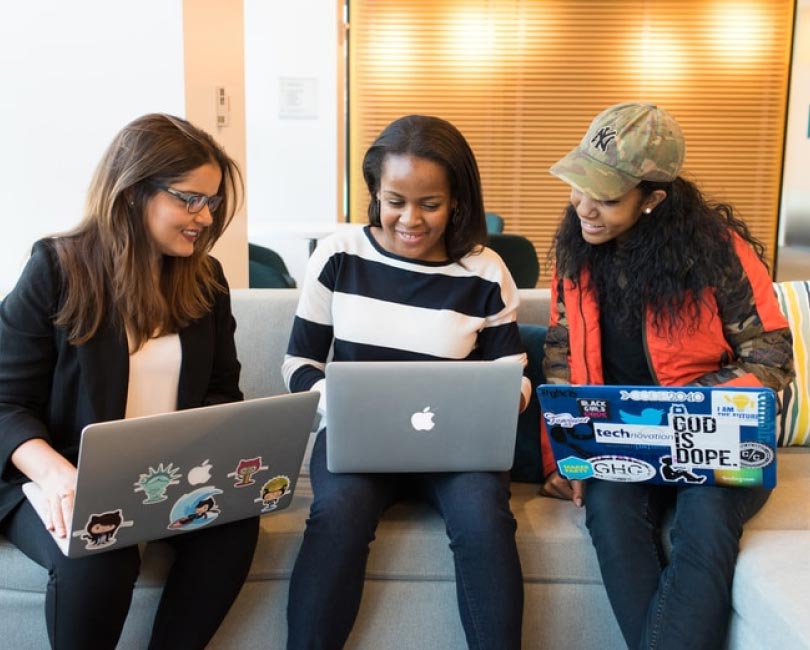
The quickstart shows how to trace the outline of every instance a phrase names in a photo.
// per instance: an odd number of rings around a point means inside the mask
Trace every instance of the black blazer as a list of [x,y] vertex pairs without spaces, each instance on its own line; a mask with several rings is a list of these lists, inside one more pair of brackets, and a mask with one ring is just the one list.
[[[88,423],[124,418],[128,388],[129,359],[126,335],[106,318],[96,335],[84,345],[78,346],[68,343],[66,329],[54,326],[53,319],[64,299],[64,281],[55,251],[46,239],[35,244],[32,255],[14,289],[0,304],[0,521],[24,498],[19,485],[27,479],[10,462],[11,453],[22,443],[33,438],[42,438],[75,464],[82,430]],[[182,358],[178,389],[177,408],[183,409],[244,399],[238,385],[240,370],[234,340],[235,322],[231,313],[230,294],[218,293],[210,312],[179,332]],[[215,262],[218,279],[227,287],[220,263]]]

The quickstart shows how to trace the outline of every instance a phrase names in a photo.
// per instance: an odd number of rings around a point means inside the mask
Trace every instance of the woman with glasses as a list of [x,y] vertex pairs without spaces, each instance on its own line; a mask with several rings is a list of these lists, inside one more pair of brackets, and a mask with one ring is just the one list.
[[[17,285],[0,305],[0,532],[36,562],[49,570],[45,614],[51,646],[62,648],[115,648],[126,618],[140,564],[137,545],[76,559],[63,557],[49,531],[64,538],[72,513],[80,432],[89,423],[241,400],[230,298],[222,267],[208,253],[233,218],[243,181],[235,163],[210,136],[182,119],[153,113],[132,121],[117,135],[102,158],[91,183],[83,220],[71,232],[38,241]],[[150,648],[203,648],[217,630],[247,576],[258,533],[257,517],[167,539],[176,551],[152,629]],[[45,526],[19,488],[25,481],[35,481],[48,501],[49,515]]]

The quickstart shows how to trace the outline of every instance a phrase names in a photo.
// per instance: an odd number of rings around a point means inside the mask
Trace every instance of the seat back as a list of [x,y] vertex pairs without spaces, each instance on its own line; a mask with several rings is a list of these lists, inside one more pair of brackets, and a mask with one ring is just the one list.
[[499,214],[492,212],[485,212],[486,228],[488,233],[501,233],[504,229],[504,220]]
[[523,235],[508,233],[490,233],[489,237],[488,246],[500,255],[513,277],[518,288],[535,288],[539,277],[539,263],[536,250],[531,241]]
[[249,288],[296,288],[296,282],[289,274],[287,267],[280,255],[271,249],[255,244],[249,243]]

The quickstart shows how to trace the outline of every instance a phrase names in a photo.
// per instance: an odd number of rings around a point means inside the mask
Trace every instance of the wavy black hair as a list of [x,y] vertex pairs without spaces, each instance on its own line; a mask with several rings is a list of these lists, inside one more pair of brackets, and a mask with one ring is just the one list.
[[457,202],[444,233],[446,252],[451,261],[457,262],[487,240],[485,215],[479,170],[473,151],[464,137],[456,127],[447,121],[437,117],[420,115],[410,115],[395,120],[384,129],[366,152],[362,166],[363,174],[369,193],[368,218],[371,225],[381,227],[379,202],[376,197],[380,187],[383,165],[388,155],[409,155],[430,160],[439,164],[446,170],[451,196]]
[[730,273],[742,273],[740,264],[734,252],[732,233],[736,233],[751,245],[764,263],[765,246],[753,237],[745,223],[737,217],[729,204],[709,201],[694,183],[680,176],[671,182],[642,181],[638,187],[644,199],[658,189],[666,191],[666,198],[657,205],[650,214],[643,214],[621,242],[614,240],[598,245],[589,244],[582,237],[580,220],[574,207],[568,204],[549,253],[550,260],[554,258],[559,276],[578,281],[580,270],[588,269],[603,311],[609,309],[624,332],[632,335],[640,329],[644,307],[652,307],[654,314],[653,324],[660,331],[683,327],[692,332],[697,325],[698,305],[688,298],[702,296],[702,289],[719,286]]

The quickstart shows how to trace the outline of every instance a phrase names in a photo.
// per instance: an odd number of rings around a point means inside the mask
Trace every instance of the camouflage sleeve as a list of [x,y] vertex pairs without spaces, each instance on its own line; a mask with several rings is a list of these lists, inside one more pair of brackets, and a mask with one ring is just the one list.
[[[794,377],[792,337],[789,327],[767,330],[760,317],[758,303],[748,278],[740,264],[721,286],[717,287],[715,295],[726,338],[734,352],[734,358],[724,360],[724,365],[717,371],[703,375],[694,382],[698,385],[707,386],[731,382],[751,373],[764,386],[779,390],[785,387]],[[779,310],[773,295],[774,304],[764,307]]]
[[546,337],[542,365],[545,378],[548,383],[557,384],[570,383],[570,368],[569,364],[570,346],[567,319],[561,282],[552,293],[550,323]]

